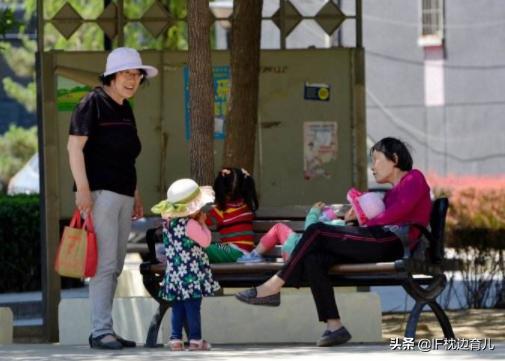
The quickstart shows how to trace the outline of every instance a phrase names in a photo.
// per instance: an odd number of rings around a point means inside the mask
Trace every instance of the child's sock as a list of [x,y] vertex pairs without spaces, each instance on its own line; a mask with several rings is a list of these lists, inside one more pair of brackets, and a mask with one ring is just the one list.
[[250,263],[259,262],[263,261],[263,257],[260,255],[256,249],[254,249],[249,253],[242,256],[236,261],[239,263]]

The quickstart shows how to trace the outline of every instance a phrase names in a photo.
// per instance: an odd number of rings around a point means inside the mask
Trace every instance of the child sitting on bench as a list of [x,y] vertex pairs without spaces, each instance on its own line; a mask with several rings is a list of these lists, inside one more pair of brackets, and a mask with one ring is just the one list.
[[254,178],[244,169],[238,168],[222,168],[218,174],[214,183],[214,189],[216,197],[215,202],[215,206],[207,213],[207,224],[210,228],[219,232],[219,242],[213,242],[209,247],[205,249],[211,263],[220,263],[235,262],[239,258],[253,250],[255,246],[253,227],[252,223],[255,217],[255,212],[258,207]]
[[[277,245],[282,245],[282,258],[286,261],[300,240],[302,235],[294,232],[288,225],[281,223],[276,223],[262,238],[254,250],[238,259],[237,262],[242,263],[254,263],[264,261],[263,255],[272,249]],[[374,192],[361,193],[353,187],[347,194],[347,198],[357,215],[357,220],[361,226],[365,226],[368,221],[384,211],[384,205],[381,194]],[[334,226],[345,226],[345,221],[337,216],[335,208],[322,202],[316,202],[309,211],[305,219],[304,230],[314,223],[321,222]]]

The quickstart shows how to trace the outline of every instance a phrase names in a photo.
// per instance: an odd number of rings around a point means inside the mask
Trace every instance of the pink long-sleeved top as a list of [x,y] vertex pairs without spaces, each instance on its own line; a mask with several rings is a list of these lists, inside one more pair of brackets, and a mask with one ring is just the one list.
[[[366,226],[400,225],[414,223],[426,226],[429,224],[432,205],[430,197],[430,189],[423,174],[419,170],[413,169],[402,178],[399,183],[385,193],[384,202],[386,210],[367,222]],[[409,234],[410,240],[415,240],[421,235],[417,229],[411,228]]]
[[201,246],[201,247],[205,248],[209,246],[211,242],[211,232],[207,226],[202,225],[197,221],[193,219],[190,219],[187,224],[186,229],[186,233],[187,237],[191,239]]

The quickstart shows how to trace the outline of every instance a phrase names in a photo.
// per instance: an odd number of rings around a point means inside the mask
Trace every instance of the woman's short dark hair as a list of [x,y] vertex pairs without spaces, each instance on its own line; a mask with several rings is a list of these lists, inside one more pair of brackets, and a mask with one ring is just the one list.
[[387,137],[382,139],[373,145],[370,149],[370,157],[375,150],[384,154],[386,158],[396,163],[396,167],[404,171],[409,171],[412,169],[413,163],[412,157],[408,148],[408,145],[400,140],[392,137]]
[[[113,73],[106,76],[100,75],[99,78],[103,86],[109,86],[111,83],[113,79],[115,79],[117,73]],[[142,84],[148,79],[146,78],[147,72],[143,69],[138,69],[139,72],[143,75],[140,81],[140,84]]]

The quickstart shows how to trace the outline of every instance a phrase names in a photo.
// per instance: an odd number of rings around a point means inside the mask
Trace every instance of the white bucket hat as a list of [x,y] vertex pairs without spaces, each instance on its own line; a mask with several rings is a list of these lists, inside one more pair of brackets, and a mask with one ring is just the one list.
[[197,212],[206,205],[214,202],[214,192],[211,186],[203,186],[199,187],[195,181],[191,179],[179,179],[170,185],[167,191],[167,198],[152,207],[151,211],[156,214],[160,214],[165,218],[178,218],[188,216]]
[[124,70],[133,69],[142,69],[146,71],[146,77],[149,78],[155,77],[158,73],[158,69],[152,66],[142,64],[142,60],[138,51],[132,48],[125,47],[121,47],[115,49],[108,55],[106,65],[106,69],[103,75],[104,77]]

